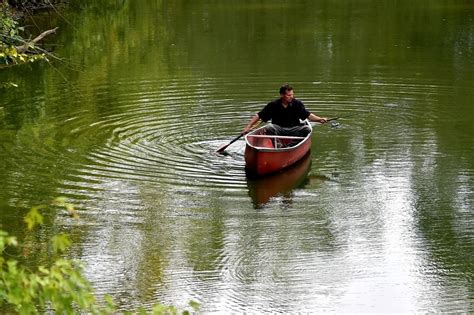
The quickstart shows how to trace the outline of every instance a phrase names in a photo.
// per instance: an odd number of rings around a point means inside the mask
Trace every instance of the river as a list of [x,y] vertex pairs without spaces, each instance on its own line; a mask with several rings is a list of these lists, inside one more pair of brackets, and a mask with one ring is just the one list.
[[[60,232],[69,233],[74,241],[70,256],[84,262],[85,273],[99,295],[109,292],[124,310],[159,302],[184,307],[190,299],[200,303],[202,312],[237,313],[355,312],[372,313],[474,313],[474,5],[471,0],[255,1],[140,1],[112,0],[105,3],[88,0],[36,16],[29,29],[59,27],[58,34],[46,39],[58,59],[0,71],[0,82],[13,81],[19,87],[0,90],[0,227],[21,237],[35,254],[26,258],[33,265],[50,259],[43,245],[45,237]],[[315,125],[311,155],[286,172],[262,180],[248,179],[244,171],[244,142],[240,140],[229,147],[225,156],[214,152],[239,134],[252,115],[277,96],[281,84],[291,83],[297,97],[316,115],[340,118],[337,125]],[[22,219],[28,208],[46,202],[63,195],[76,205],[80,218],[75,220],[56,208],[45,213],[46,222],[39,236],[26,231]]]

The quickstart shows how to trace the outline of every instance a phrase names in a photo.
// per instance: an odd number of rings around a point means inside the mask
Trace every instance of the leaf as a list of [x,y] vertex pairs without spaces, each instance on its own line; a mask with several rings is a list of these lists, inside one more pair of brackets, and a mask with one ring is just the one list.
[[39,272],[45,275],[48,275],[49,274],[49,270],[43,266],[39,266],[38,269]]
[[79,216],[77,213],[73,204],[68,202],[66,197],[57,197],[52,201],[52,205],[58,206],[60,207],[64,207],[68,213],[69,216],[76,219],[80,217]]
[[189,306],[193,308],[192,309],[195,311],[198,311],[200,307],[200,304],[197,302],[192,300],[189,302]]
[[16,238],[17,237],[7,237],[6,240],[6,244],[10,246],[14,246],[14,247],[18,246],[18,242]]
[[116,307],[114,302],[111,296],[107,294],[104,297],[105,302],[107,303],[107,307],[110,312],[114,311]]
[[45,207],[43,206],[37,206],[39,207],[34,207],[29,211],[24,220],[27,224],[28,229],[30,230],[34,228],[35,226],[39,224],[39,225],[43,224],[43,217],[40,213],[39,210]]
[[53,206],[54,205],[59,206],[64,206],[67,202],[67,198],[65,197],[58,197],[56,198],[52,201]]
[[55,236],[52,239],[53,252],[56,253],[62,253],[66,251],[72,243],[68,235],[63,233]]

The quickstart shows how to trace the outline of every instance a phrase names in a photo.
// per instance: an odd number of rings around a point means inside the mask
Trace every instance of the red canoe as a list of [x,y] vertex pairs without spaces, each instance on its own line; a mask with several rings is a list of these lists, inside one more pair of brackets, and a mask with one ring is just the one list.
[[[311,139],[312,131],[305,137],[264,135],[264,126],[250,133],[245,136],[246,144],[245,155],[246,171],[251,175],[261,176],[277,172],[293,164],[302,158],[311,149]],[[304,122],[311,128],[310,122]]]

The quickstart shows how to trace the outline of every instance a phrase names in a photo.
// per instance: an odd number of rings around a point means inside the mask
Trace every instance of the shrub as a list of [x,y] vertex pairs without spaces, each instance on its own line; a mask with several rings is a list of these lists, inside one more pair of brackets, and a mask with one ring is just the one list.
[[[79,312],[86,312],[92,314],[117,314],[116,307],[111,297],[107,295],[101,303],[97,301],[92,287],[83,274],[83,267],[80,262],[62,257],[72,243],[67,234],[56,235],[49,241],[53,252],[51,266],[39,266],[34,271],[24,266],[17,260],[6,253],[8,247],[18,248],[19,244],[16,238],[4,231],[0,230],[0,309],[7,307],[20,314],[28,314],[51,311],[62,314],[75,314]],[[43,206],[32,208],[25,218],[28,230],[32,230],[43,224],[43,218],[41,211],[48,207]],[[150,311],[151,314],[178,314],[179,312],[176,307],[159,304],[155,304]],[[66,209],[70,216],[77,217],[77,213],[72,205],[63,198],[56,198],[52,204]],[[192,301],[190,305],[193,310],[197,312],[198,304]],[[140,309],[134,312],[140,314],[147,314],[148,310]],[[181,314],[190,314],[185,309]]]

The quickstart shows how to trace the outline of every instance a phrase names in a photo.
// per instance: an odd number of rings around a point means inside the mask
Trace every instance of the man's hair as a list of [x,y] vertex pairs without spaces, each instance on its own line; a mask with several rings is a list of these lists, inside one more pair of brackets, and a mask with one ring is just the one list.
[[280,95],[286,94],[287,91],[291,91],[293,90],[293,86],[292,88],[289,84],[284,84],[286,85],[281,86],[279,91],[280,93]]

